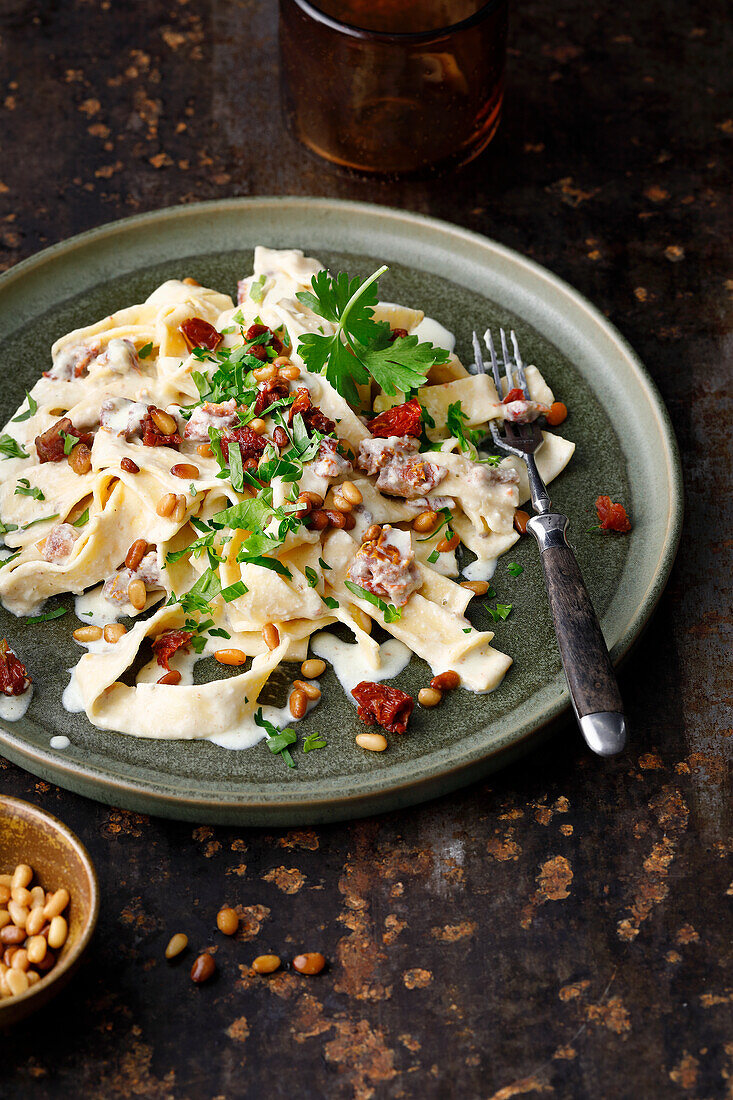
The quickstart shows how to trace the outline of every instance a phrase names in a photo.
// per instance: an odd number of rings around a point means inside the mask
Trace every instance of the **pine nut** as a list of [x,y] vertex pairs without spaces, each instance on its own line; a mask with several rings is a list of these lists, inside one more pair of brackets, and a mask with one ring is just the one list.
[[381,526],[377,524],[373,524],[365,531],[361,538],[362,543],[369,541],[376,541],[381,534],[382,530]]
[[217,650],[214,654],[215,659],[222,665],[235,666],[240,666],[246,663],[247,655],[241,650],[234,648]]
[[277,955],[271,954],[269,955],[262,955],[255,958],[252,963],[252,969],[258,974],[269,974],[275,972],[281,965],[281,960]]
[[[26,933],[24,928],[13,924],[6,924],[0,931],[0,943],[6,946],[22,943],[26,937]],[[9,915],[11,921],[13,917]]]
[[53,951],[48,950],[42,961],[36,964],[37,969],[43,972],[50,970],[55,965],[56,957]]
[[450,539],[441,539],[437,544],[436,548],[440,554],[441,553],[449,552],[459,546],[460,538],[458,534],[454,532]]
[[269,650],[274,650],[279,646],[280,642],[279,632],[276,626],[271,623],[266,623],[262,629],[262,636]]
[[62,915],[58,915],[52,918],[48,934],[48,946],[54,949],[62,947],[66,940],[68,933],[68,925],[66,920]]
[[97,626],[84,626],[76,629],[73,633],[73,638],[79,642],[90,642],[99,640],[102,636],[102,629]]
[[186,277],[181,281],[185,284],[191,286],[200,286],[201,284],[195,279],[191,277]]
[[329,517],[325,510],[319,508],[312,512],[309,518],[309,526],[316,531],[321,531],[326,529],[329,525]]
[[186,497],[183,495],[177,495],[172,517],[176,522],[181,523],[186,515],[187,507]]
[[6,909],[0,909],[0,931],[12,922],[9,914]]
[[430,682],[430,687],[442,691],[449,691],[454,690],[460,685],[460,677],[458,673],[453,670],[449,670],[433,677]]
[[166,435],[171,435],[176,433],[178,425],[176,419],[161,409],[155,408],[150,414],[153,422],[161,434]]
[[326,669],[326,662],[317,658],[312,658],[304,661],[301,666],[301,674],[308,679],[315,679],[322,675]]
[[356,525],[356,521],[353,515],[349,513],[343,513],[345,521],[344,529],[348,531],[353,530]]
[[185,949],[188,944],[188,937],[183,933],[177,933],[173,935],[165,949],[165,955],[166,959],[171,959],[176,957]]
[[426,707],[433,707],[438,705],[442,699],[442,694],[439,690],[429,687],[420,689],[418,693],[418,701],[421,706]]
[[2,874],[0,877],[0,886],[5,886],[12,887],[12,875],[8,874]]
[[293,381],[299,378],[301,373],[300,368],[296,365],[290,365],[279,370],[280,377],[287,379],[289,381]]
[[358,627],[366,633],[371,634],[373,626],[373,621],[369,615],[356,605],[352,605],[350,609],[351,614]]
[[122,624],[116,623],[105,625],[103,632],[103,636],[105,641],[112,644],[116,644],[127,632],[126,627]]
[[11,968],[15,970],[26,971],[29,965],[27,949],[23,948],[18,948],[14,954],[11,963]]
[[290,712],[294,719],[300,719],[304,717],[307,711],[308,697],[304,691],[300,689],[296,689],[291,694],[289,700],[289,706]]
[[134,572],[144,557],[147,550],[147,541],[141,538],[134,541],[128,550],[125,560],[125,566],[129,569]]
[[253,372],[254,379],[259,382],[268,381],[273,378],[278,372],[278,367],[273,363],[260,368],[255,369]]
[[414,520],[412,525],[414,530],[419,533],[428,534],[433,531],[438,520],[438,513],[433,510],[428,510],[419,514]]
[[74,446],[68,456],[68,464],[76,475],[82,476],[89,472],[91,468],[91,450],[86,444],[80,443]]
[[147,591],[144,583],[140,578],[136,578],[130,581],[128,588],[128,600],[136,610],[143,610],[147,601]]
[[199,443],[196,448],[197,453],[203,458],[208,458],[213,457],[213,449],[209,443]]
[[197,957],[193,964],[191,971],[191,978],[196,984],[200,984],[210,979],[215,972],[216,968],[215,962],[211,954],[207,953],[203,953]]
[[51,898],[44,906],[43,913],[45,919],[51,921],[53,918],[62,913],[69,903],[70,897],[68,890],[64,888],[60,888],[54,892]]
[[360,505],[363,501],[363,495],[356,485],[349,481],[344,481],[340,487],[340,492],[343,497],[353,505]]
[[4,907],[11,897],[11,890],[9,886],[2,885],[0,888],[0,907]]
[[26,972],[26,976],[30,987],[34,985],[40,980],[40,976],[36,970],[30,969]]
[[27,959],[29,964],[35,965],[44,959],[48,946],[46,939],[40,935],[34,935],[29,938],[27,949]]
[[288,356],[282,355],[273,360],[272,366],[276,368],[285,367],[292,365],[291,361]]
[[41,931],[46,920],[43,913],[43,909],[40,905],[31,910],[26,923],[26,934],[31,937],[38,935]]
[[296,956],[293,960],[292,965],[295,970],[304,975],[314,975],[320,973],[324,968],[326,964],[326,960],[322,954],[315,952]]
[[131,459],[127,457],[122,457],[120,464],[121,469],[132,474],[136,474],[140,472],[139,466]]
[[12,878],[9,884],[12,889],[18,887],[27,887],[33,879],[33,870],[28,864],[18,864],[13,873]]
[[31,904],[34,909],[38,906],[44,907],[45,902],[45,893],[42,887],[36,886],[30,890],[32,900]]
[[[337,529],[345,529],[347,524],[347,517],[345,513],[338,510],[329,508],[324,510],[323,513],[327,518],[329,525]],[[317,511],[314,516],[319,514]]]
[[13,970],[9,970],[5,976],[6,982],[12,996],[18,996],[27,991],[29,984],[27,976],[23,971]]
[[312,511],[313,506],[306,493],[301,493],[296,500],[296,504],[300,506],[297,515],[302,519]]
[[523,535],[527,533],[527,527],[530,517],[526,511],[517,508],[514,515],[514,526],[519,533]]
[[259,435],[261,435],[265,433],[267,429],[266,421],[260,418],[256,418],[248,422],[247,426],[254,432]]
[[29,909],[11,900],[8,903],[7,908],[13,922],[18,928],[24,929],[29,913]]
[[355,741],[358,746],[369,751],[380,752],[386,750],[387,746],[387,740],[383,734],[362,732],[356,735]]
[[317,493],[312,491],[305,491],[299,495],[299,499],[303,498],[305,500],[309,502],[313,509],[320,509],[323,505],[323,497]]
[[171,670],[159,678],[155,683],[162,685],[174,686],[180,683],[182,676],[181,672],[177,670]]
[[334,493],[333,498],[333,505],[339,512],[346,513],[352,511],[353,505],[346,497],[339,493]]
[[32,899],[30,891],[25,887],[15,887],[11,892],[12,900],[18,905],[29,908],[31,904]]
[[487,593],[489,585],[487,581],[460,581],[461,586],[471,591],[475,594],[481,596]]
[[230,907],[224,907],[217,913],[216,921],[219,931],[228,936],[234,935],[237,931],[239,927],[239,919],[235,910]]
[[321,697],[321,689],[316,685],[307,681],[298,679],[293,682],[293,687],[298,690],[304,693],[309,700],[314,701]]
[[198,467],[192,464],[184,463],[177,463],[170,470],[171,475],[182,479],[193,480],[200,476],[200,472]]
[[157,515],[163,518],[169,517],[172,513],[176,505],[177,499],[176,495],[172,493],[168,493],[161,497],[157,505],[156,510]]

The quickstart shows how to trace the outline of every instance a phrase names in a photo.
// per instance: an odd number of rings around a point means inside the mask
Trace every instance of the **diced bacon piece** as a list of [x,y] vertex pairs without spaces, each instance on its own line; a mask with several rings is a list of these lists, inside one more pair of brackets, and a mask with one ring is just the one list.
[[414,438],[407,436],[390,436],[361,440],[359,447],[357,466],[368,474],[375,474],[395,458],[413,454],[419,451],[419,442]]
[[406,505],[417,514],[426,510],[432,510],[438,512],[446,508],[452,511],[455,507],[456,503],[454,497],[435,495],[430,497],[415,498],[409,501],[406,501]]
[[149,447],[166,446],[178,450],[182,441],[181,437],[176,430],[168,434],[161,432],[153,419],[151,414],[155,411],[163,412],[166,410],[157,410],[155,405],[148,405],[148,413],[142,420],[141,425],[143,445]]
[[241,305],[248,300],[250,280],[249,278],[245,278],[238,281],[237,286],[237,305]]
[[134,344],[129,339],[113,338],[109,342],[105,351],[98,357],[97,362],[100,366],[109,368],[113,373],[123,375],[133,370],[140,372],[140,361]]
[[517,470],[510,466],[491,467],[484,463],[473,463],[467,475],[467,479],[482,488],[489,488],[494,485],[500,484],[507,485],[517,485],[519,481],[519,474]]
[[135,571],[135,575],[145,583],[147,589],[154,589],[160,587],[161,577],[157,553],[154,549],[146,553],[141,560]]
[[501,407],[504,420],[514,423],[528,423],[532,422],[549,411],[549,407],[539,403],[522,399],[503,403]]
[[25,693],[31,683],[30,678],[24,665],[9,646],[6,640],[2,639],[0,643],[0,691],[7,696],[18,696]]
[[311,465],[311,469],[315,475],[333,481],[343,474],[350,473],[353,469],[352,462],[337,452],[338,441],[330,436],[322,440],[317,454]]
[[631,530],[631,523],[622,504],[612,502],[609,496],[599,496],[595,503],[601,530],[613,531],[625,534]]
[[182,630],[167,630],[155,638],[152,644],[152,648],[158,664],[168,672],[171,671],[169,663],[171,657],[181,648],[186,653],[190,642],[193,637],[193,633]]
[[223,339],[222,334],[218,332],[214,326],[202,318],[194,317],[182,322],[179,329],[189,349],[202,347],[212,351],[216,349]]
[[143,402],[136,402],[123,397],[107,398],[102,404],[100,410],[100,426],[107,431],[112,432],[129,440],[133,437],[141,437],[143,422],[148,415],[148,405]]
[[289,393],[289,384],[288,380],[280,377],[276,377],[265,382],[259,388],[255,404],[254,411],[255,415],[259,417],[268,408],[277,401],[287,397]]
[[306,428],[321,432],[327,435],[336,432],[336,424],[322,412],[318,406],[313,406],[308,389],[300,386],[297,390],[297,396],[290,409],[289,420],[291,425],[296,414],[300,413],[303,418]]
[[81,534],[72,524],[66,523],[55,524],[45,541],[42,552],[45,560],[59,564],[65,562],[71,554],[74,544]]
[[368,725],[378,724],[388,732],[405,733],[414,707],[414,700],[410,695],[399,689],[384,684],[362,681],[351,692],[358,704],[358,717]]
[[56,380],[70,381],[77,378],[84,377],[88,372],[88,366],[98,355],[100,351],[100,346],[96,344],[91,345],[81,344],[70,344],[61,348],[53,361],[51,371],[44,372],[44,376]]
[[422,409],[417,399],[413,398],[406,403],[389,408],[370,421],[367,426],[371,434],[376,437],[387,438],[393,436],[410,436],[419,437],[421,433],[422,419]]
[[422,585],[422,576],[414,558],[410,532],[384,525],[378,539],[368,541],[362,544],[348,570],[350,580],[374,595],[384,598],[398,606],[404,606],[412,593]]
[[417,496],[421,496],[435,488],[447,475],[447,470],[431,462],[424,460],[422,456],[415,455],[407,458],[397,458],[381,470],[377,479],[376,486],[382,493],[392,496],[400,496],[409,500]]
[[65,442],[65,436],[73,436],[88,446],[92,446],[93,438],[92,433],[83,433],[76,429],[68,417],[63,417],[44,432],[35,437],[35,444],[40,463],[61,461],[66,457],[64,448]]
[[250,458],[259,459],[266,447],[268,441],[246,425],[242,425],[229,431],[219,439],[223,455],[229,461],[229,442],[237,442],[240,446],[242,461],[246,462]]
[[143,581],[147,590],[151,590],[162,587],[161,582],[160,570],[156,551],[149,551],[142,559],[134,571],[124,566],[104,582],[102,593],[106,600],[121,607],[129,603],[128,593],[130,584],[133,579],[139,579]]
[[195,442],[209,442],[209,427],[219,430],[235,425],[238,420],[236,400],[233,398],[223,403],[216,403],[206,402],[194,410],[184,430],[184,437]]

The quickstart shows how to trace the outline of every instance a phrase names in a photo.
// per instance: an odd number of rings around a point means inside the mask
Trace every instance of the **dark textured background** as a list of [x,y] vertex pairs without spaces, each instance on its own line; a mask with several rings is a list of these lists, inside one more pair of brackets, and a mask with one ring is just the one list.
[[[678,562],[655,618],[621,680],[634,738],[627,756],[607,763],[588,756],[572,728],[491,782],[413,811],[327,829],[267,833],[172,824],[91,804],[0,763],[2,788],[59,813],[88,843],[101,875],[104,907],[89,964],[61,1000],[2,1041],[1,1096],[86,1098],[395,1097],[719,1098],[733,1096],[731,937],[730,671],[731,533],[730,448],[724,424],[731,324],[731,101],[729,7],[720,0],[650,0],[634,5],[563,0],[524,3],[513,13],[506,110],[500,136],[484,157],[459,176],[438,182],[382,183],[348,179],[299,154],[279,122],[274,0],[157,0],[122,2],[0,0],[0,262],[5,267],[75,232],[139,210],[228,194],[303,193],[368,199],[435,214],[486,233],[550,266],[600,305],[641,353],[668,403],[684,456],[687,522]],[[220,978],[199,989],[161,957],[167,937],[180,927],[196,947],[217,944]],[[266,948],[288,957],[301,948],[323,950],[331,965],[320,978],[252,979],[247,963]],[[242,906],[243,931],[233,943],[214,932],[214,914],[223,900]]]

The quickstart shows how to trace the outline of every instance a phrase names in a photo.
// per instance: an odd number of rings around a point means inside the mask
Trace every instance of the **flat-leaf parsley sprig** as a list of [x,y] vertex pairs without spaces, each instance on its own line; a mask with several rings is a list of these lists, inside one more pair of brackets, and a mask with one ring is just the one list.
[[408,392],[425,384],[429,368],[434,364],[448,362],[449,353],[426,342],[421,344],[415,335],[393,339],[389,323],[373,321],[374,310],[378,303],[377,281],[389,268],[382,266],[364,281],[341,272],[332,278],[325,269],[314,275],[311,282],[312,291],[298,292],[298,301],[337,327],[333,335],[306,333],[300,337],[298,350],[309,372],[323,374],[334,388],[352,404],[359,404],[359,397],[356,384],[364,384],[373,378],[385,393]]

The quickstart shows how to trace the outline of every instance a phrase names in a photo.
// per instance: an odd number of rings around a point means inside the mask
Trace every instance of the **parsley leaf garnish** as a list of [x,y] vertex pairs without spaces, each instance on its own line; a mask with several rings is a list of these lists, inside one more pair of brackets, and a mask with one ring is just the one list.
[[488,606],[485,602],[483,606],[484,606],[494,622],[506,620],[512,610],[512,605],[505,605],[497,604],[495,609]]
[[39,623],[59,618],[67,614],[67,609],[63,608],[58,608],[53,611],[26,618],[26,622],[30,624]]
[[313,732],[304,739],[302,747],[304,753],[327,746],[327,743],[319,732]]
[[416,335],[393,340],[390,326],[385,322],[374,322],[373,315],[377,302],[377,281],[388,268],[384,265],[364,280],[340,272],[333,277],[323,270],[314,275],[311,282],[312,291],[299,292],[296,296],[301,303],[337,327],[333,335],[307,333],[300,337],[298,349],[309,371],[324,374],[333,387],[352,404],[360,403],[356,384],[365,384],[372,376],[386,393],[404,392],[426,384],[428,369],[434,364],[448,361],[448,352],[427,343],[420,344]]
[[249,292],[251,300],[259,304],[263,300],[265,293],[265,287],[266,277],[263,273],[258,279],[254,280],[250,286],[250,290]]
[[36,412],[38,408],[38,404],[28,391],[26,391],[26,396],[28,403],[28,409],[14,418],[11,422],[21,422],[30,419]]
[[138,354],[138,359],[144,359],[150,356],[153,349],[153,342],[149,342],[139,349]]
[[344,580],[344,584],[351,592],[377,607],[377,608],[383,612],[385,623],[392,623],[402,618],[402,609],[387,603],[379,597],[365,589],[348,580]]
[[513,562],[508,565],[507,570],[512,577],[517,577],[523,573],[523,566],[515,562]]
[[267,744],[272,754],[281,755],[288,767],[292,768],[296,766],[287,746],[297,743],[297,734],[289,729],[281,730],[272,723],[264,718],[261,706],[254,714],[254,721],[256,725],[264,729],[267,735]]
[[4,434],[0,436],[0,453],[3,458],[29,458],[28,454],[19,443],[8,434]]
[[45,501],[45,495],[39,487],[32,487],[27,478],[20,478],[14,491],[14,495],[28,496],[39,501]]
[[43,522],[48,521],[59,518],[59,514],[55,513],[47,516],[40,517],[29,522],[25,524],[21,525],[20,530],[26,530],[35,525]]

